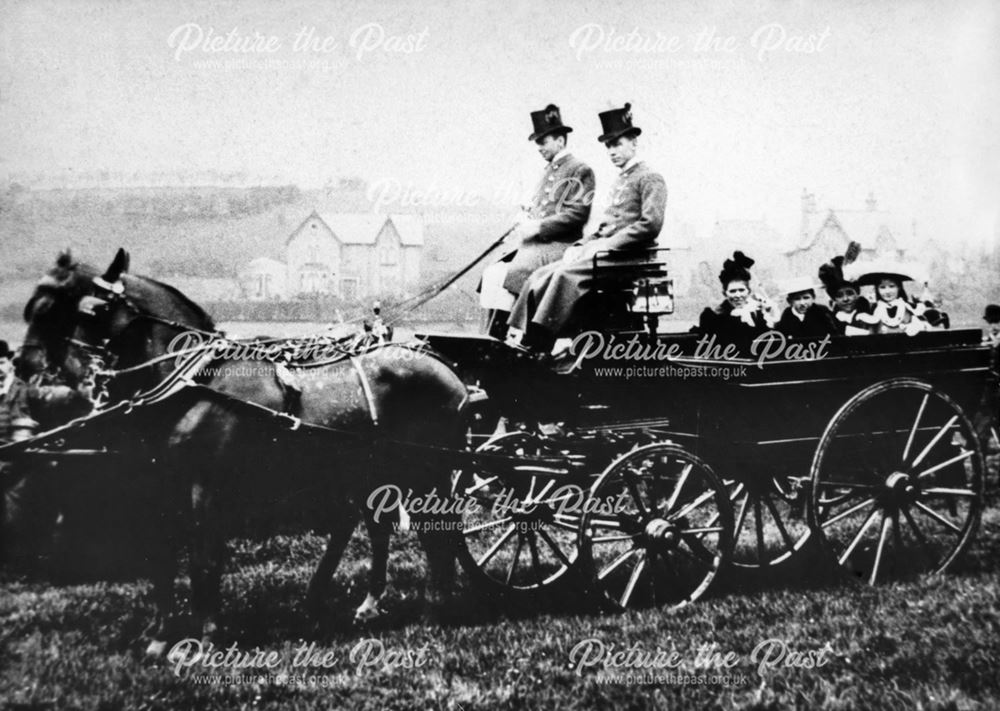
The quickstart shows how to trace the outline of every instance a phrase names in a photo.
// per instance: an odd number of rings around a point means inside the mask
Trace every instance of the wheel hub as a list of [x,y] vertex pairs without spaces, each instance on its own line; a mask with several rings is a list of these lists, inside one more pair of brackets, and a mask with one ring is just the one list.
[[893,508],[898,508],[902,505],[909,503],[914,497],[916,490],[912,478],[909,474],[897,471],[888,476],[885,483],[886,491],[886,503]]
[[673,548],[677,546],[680,540],[679,529],[676,524],[660,518],[655,518],[646,523],[644,530],[644,534],[647,542],[665,548]]

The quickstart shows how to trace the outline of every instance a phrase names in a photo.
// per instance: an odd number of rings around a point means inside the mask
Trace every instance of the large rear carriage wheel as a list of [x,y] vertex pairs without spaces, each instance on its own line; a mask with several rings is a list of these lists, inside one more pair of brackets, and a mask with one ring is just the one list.
[[854,578],[873,584],[890,579],[905,579],[922,573],[941,574],[972,541],[982,507],[984,462],[979,442],[971,423],[955,400],[926,382],[910,379],[894,379],[874,385],[853,396],[830,421],[813,458],[809,522],[841,567]]
[[580,528],[580,553],[592,567],[595,588],[611,608],[621,610],[638,607],[680,607],[701,597],[730,557],[733,529],[732,509],[724,486],[706,463],[677,445],[661,443],[640,447],[620,457],[605,470],[594,484]]

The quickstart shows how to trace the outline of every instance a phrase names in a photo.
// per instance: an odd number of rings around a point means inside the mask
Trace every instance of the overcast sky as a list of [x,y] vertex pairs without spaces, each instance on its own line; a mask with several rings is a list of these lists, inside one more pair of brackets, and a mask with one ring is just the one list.
[[466,2],[94,2],[61,0],[48,2],[1,2],[0,165],[4,173],[88,171],[242,171],[308,186],[352,174],[394,189],[466,190],[497,198],[532,187],[543,164],[529,141],[529,112],[554,101],[572,127],[571,149],[598,169],[598,195],[604,196],[614,175],[600,143],[597,112],[631,101],[643,156],[664,174],[670,190],[669,209],[675,219],[693,222],[703,235],[715,219],[765,217],[782,231],[796,223],[803,186],[816,193],[819,207],[861,208],[872,190],[882,209],[917,219],[922,235],[983,243],[997,239],[1000,196],[1000,3],[986,1],[829,2],[568,2],[527,0],[481,3]]

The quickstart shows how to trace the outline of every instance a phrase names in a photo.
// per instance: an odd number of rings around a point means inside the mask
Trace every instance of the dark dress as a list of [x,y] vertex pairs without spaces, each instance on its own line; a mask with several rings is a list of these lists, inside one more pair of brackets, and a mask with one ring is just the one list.
[[841,335],[845,334],[848,325],[871,332],[875,329],[873,324],[862,322],[858,317],[863,314],[869,316],[872,312],[872,304],[864,297],[859,297],[856,302],[856,308],[850,315],[850,319],[846,321],[837,317],[840,310],[835,307],[833,311],[834,323],[837,329],[837,333]]
[[715,308],[705,308],[701,314],[696,332],[705,335],[715,335],[717,343],[737,345],[741,351],[746,350],[754,339],[769,330],[763,314],[760,310],[754,312],[752,317],[753,325],[748,324],[739,317],[733,315],[733,307],[728,301],[724,301]]
[[828,308],[819,304],[812,304],[806,311],[802,319],[797,318],[790,306],[785,309],[776,327],[777,330],[787,337],[796,338],[821,338],[825,336],[838,334],[839,330],[834,322],[833,315]]

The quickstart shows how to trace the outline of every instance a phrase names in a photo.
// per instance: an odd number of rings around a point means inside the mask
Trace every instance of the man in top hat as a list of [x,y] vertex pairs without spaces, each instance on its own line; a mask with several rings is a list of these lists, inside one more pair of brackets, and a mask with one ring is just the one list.
[[595,183],[592,169],[567,151],[568,135],[573,129],[563,124],[558,106],[551,104],[544,109],[530,113],[534,131],[528,138],[535,143],[540,154],[547,164],[530,204],[508,240],[517,245],[515,250],[484,270],[481,289],[481,305],[494,310],[491,316],[490,333],[498,338],[504,338],[509,311],[528,278],[536,269],[560,259],[568,246],[581,238],[584,226],[589,218]]
[[539,352],[549,352],[556,337],[561,336],[572,318],[574,309],[579,300],[593,288],[593,256],[602,251],[640,249],[653,245],[662,227],[666,203],[667,191],[663,177],[637,158],[637,139],[642,130],[633,124],[630,103],[621,108],[598,114],[604,131],[598,140],[606,145],[611,162],[621,171],[611,191],[610,203],[596,232],[571,246],[560,261],[541,268],[532,275],[514,305],[510,319],[511,326],[522,330],[522,346]]

